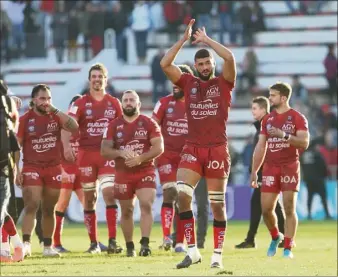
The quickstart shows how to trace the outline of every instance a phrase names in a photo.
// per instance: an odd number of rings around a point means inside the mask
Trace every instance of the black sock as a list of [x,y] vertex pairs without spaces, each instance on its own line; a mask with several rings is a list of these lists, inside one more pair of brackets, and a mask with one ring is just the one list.
[[45,238],[43,239],[44,245],[44,247],[50,247],[52,244],[52,239],[50,238]]
[[126,248],[129,249],[135,249],[134,242],[132,241],[130,242],[126,242]]
[[144,246],[148,246],[149,244],[149,238],[147,237],[142,237],[140,241],[140,244]]
[[29,242],[30,244],[31,240],[31,235],[27,234],[23,234],[23,242]]

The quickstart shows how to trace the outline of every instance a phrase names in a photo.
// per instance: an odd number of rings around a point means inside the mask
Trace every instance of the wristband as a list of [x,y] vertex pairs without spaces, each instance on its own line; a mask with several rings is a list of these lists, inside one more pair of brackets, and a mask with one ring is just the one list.
[[289,141],[291,137],[292,136],[288,133],[285,133],[284,137],[283,135],[283,139],[286,141]]

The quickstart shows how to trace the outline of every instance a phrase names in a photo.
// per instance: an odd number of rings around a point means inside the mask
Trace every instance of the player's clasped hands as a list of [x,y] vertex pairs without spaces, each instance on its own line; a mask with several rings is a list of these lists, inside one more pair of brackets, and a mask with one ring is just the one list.
[[273,137],[282,138],[284,137],[284,133],[283,131],[279,129],[274,127],[270,127],[267,131],[270,136]]

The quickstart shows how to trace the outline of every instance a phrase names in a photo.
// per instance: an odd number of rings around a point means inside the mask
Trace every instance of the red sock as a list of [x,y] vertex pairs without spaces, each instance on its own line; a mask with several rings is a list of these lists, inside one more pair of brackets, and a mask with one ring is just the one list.
[[118,206],[116,205],[111,205],[106,207],[106,220],[107,222],[109,239],[116,239],[117,226],[118,216]]
[[181,243],[185,242],[184,241],[184,230],[182,220],[181,222],[180,218],[178,214],[176,216],[175,214],[176,222],[176,227],[177,225],[176,230],[177,228],[176,233],[176,244]]
[[223,249],[225,235],[226,233],[226,221],[218,221],[214,219],[213,225],[214,243],[214,251],[221,254]]
[[293,243],[293,239],[291,238],[285,237],[284,240],[284,249],[288,249],[291,250]]
[[96,243],[98,242],[97,229],[97,222],[96,211],[94,210],[90,210],[92,211],[84,211],[84,222],[88,232],[90,239],[90,240],[92,243]]
[[269,231],[273,240],[276,240],[277,239],[279,235],[279,231],[277,227],[274,227],[270,230]]
[[9,238],[8,234],[5,229],[5,228],[2,227],[1,229],[2,237],[2,241],[0,242],[4,243],[8,242],[8,238]]
[[56,215],[56,224],[53,238],[53,242],[54,246],[60,246],[62,245],[61,240],[61,236],[63,228],[64,218],[64,213],[56,211],[55,213]]
[[181,225],[182,223],[184,233],[187,243],[188,247],[191,246],[195,246],[196,242],[195,241],[195,222],[192,211],[190,211],[186,212],[180,213]]
[[13,217],[7,216],[6,216],[4,221],[3,228],[5,229],[9,236],[13,236],[17,234],[17,232],[15,224],[12,218]]
[[169,237],[170,235],[173,218],[174,214],[174,210],[173,205],[172,203],[163,203],[161,209],[161,220],[163,235],[165,237]]

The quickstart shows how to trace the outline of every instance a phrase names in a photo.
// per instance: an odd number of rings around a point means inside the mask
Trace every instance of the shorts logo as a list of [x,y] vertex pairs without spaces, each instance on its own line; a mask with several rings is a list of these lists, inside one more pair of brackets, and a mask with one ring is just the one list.
[[142,177],[142,182],[155,182],[155,177],[153,176],[147,176],[143,178]]
[[181,160],[189,163],[192,163],[197,161],[197,158],[190,154],[183,154],[181,159],[183,159]]
[[115,184],[115,186],[117,189],[119,194],[123,194],[127,193],[127,184]]
[[215,160],[211,161],[210,160],[207,166],[208,169],[224,169],[224,161],[220,162],[219,162]]
[[274,185],[274,176],[263,176],[263,182],[265,185],[270,187]]
[[88,177],[92,175],[92,167],[80,167],[80,172],[81,170],[82,175]]
[[115,166],[115,161],[113,160],[109,160],[108,162],[107,160],[104,166],[105,167],[109,167],[114,168]]
[[53,181],[56,181],[61,182],[62,180],[62,175],[56,175],[58,176],[53,176],[52,180],[53,178]]
[[39,178],[39,174],[36,172],[23,172],[23,175],[29,179],[36,180]]
[[280,178],[281,183],[287,184],[292,183],[297,183],[297,181],[295,177],[296,176],[289,177],[291,176],[285,175],[287,176],[281,176],[281,180]]
[[170,174],[172,172],[172,168],[171,164],[165,164],[167,165],[160,166],[158,169],[160,173],[165,174]]

